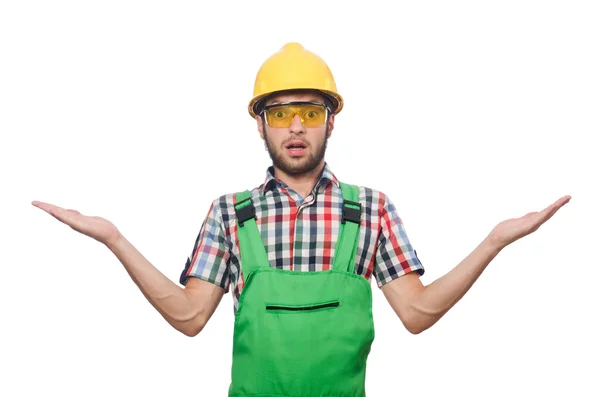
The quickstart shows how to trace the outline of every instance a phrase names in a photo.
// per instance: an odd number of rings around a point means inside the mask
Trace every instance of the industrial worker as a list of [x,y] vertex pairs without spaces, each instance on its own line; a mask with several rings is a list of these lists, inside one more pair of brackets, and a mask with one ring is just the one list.
[[499,223],[464,260],[443,276],[425,287],[419,279],[424,270],[392,201],[382,192],[339,181],[324,158],[328,139],[334,130],[334,120],[345,105],[329,68],[321,58],[297,43],[288,43],[265,61],[258,72],[248,110],[273,161],[262,183],[252,189],[224,195],[212,203],[180,277],[181,288],[158,270],[107,220],[37,201],[32,203],[72,228],[105,244],[117,257],[144,295],[169,324],[186,335],[195,336],[205,327],[225,293],[231,290],[235,316],[230,396],[353,396],[365,396],[366,363],[374,337],[370,280],[372,276],[406,329],[415,335],[431,327],[461,299],[497,254],[509,244],[535,231],[572,198],[566,195],[544,210]]

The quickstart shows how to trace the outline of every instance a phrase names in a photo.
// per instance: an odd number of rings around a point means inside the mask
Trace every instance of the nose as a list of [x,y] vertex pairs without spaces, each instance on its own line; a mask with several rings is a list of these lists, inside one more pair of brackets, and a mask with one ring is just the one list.
[[289,128],[290,128],[290,132],[297,133],[301,133],[305,132],[305,128],[298,114],[295,114],[291,124]]

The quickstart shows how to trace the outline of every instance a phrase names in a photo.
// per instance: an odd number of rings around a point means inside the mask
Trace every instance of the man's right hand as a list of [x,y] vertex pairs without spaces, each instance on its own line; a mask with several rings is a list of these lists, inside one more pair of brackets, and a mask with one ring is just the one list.
[[69,226],[73,229],[98,241],[108,246],[117,242],[121,236],[119,231],[114,224],[103,218],[95,216],[86,216],[75,210],[71,209],[65,209],[55,205],[34,200],[31,204],[45,211],[60,221]]

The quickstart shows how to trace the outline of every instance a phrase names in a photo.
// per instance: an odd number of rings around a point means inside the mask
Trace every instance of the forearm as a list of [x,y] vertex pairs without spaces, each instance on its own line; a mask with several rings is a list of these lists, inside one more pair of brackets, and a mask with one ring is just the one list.
[[488,265],[497,255],[501,249],[495,244],[488,237],[481,242],[468,256],[449,272],[432,283],[424,287],[419,293],[415,295],[411,301],[410,308],[418,324],[417,328],[423,330],[429,328],[434,324],[463,297],[479,277]]
[[195,309],[185,291],[165,276],[155,267],[124,237],[120,236],[115,242],[107,245],[120,261],[132,279],[147,299],[165,319],[173,327],[187,335],[192,333],[191,329],[203,326],[196,323],[203,321],[199,309]]

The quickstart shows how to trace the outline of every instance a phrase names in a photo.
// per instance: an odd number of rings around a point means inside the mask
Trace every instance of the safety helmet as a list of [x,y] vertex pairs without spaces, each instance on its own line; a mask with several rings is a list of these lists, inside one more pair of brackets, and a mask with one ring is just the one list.
[[248,106],[248,110],[253,119],[256,115],[257,107],[261,100],[271,94],[279,91],[301,89],[310,89],[317,90],[328,96],[333,102],[332,114],[337,114],[343,109],[343,98],[338,94],[336,85],[332,74],[326,63],[317,55],[307,50],[299,43],[292,42],[284,45],[279,52],[275,53],[264,62],[258,72],[255,81],[253,97]]

